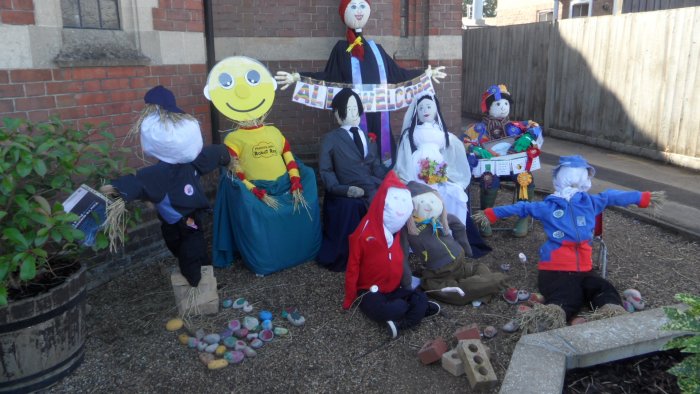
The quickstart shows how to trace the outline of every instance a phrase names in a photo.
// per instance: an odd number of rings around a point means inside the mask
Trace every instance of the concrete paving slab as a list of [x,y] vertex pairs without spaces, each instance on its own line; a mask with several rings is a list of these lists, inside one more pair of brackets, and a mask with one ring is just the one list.
[[507,372],[499,392],[503,394],[517,393],[522,394],[536,394],[561,393],[566,371],[566,355],[535,345],[525,343],[521,340],[516,346]]
[[517,344],[501,388],[501,393],[561,393],[565,374],[567,369],[586,367],[657,351],[673,338],[688,334],[683,332],[662,330],[661,327],[669,321],[662,307],[654,309],[540,333],[523,336]]

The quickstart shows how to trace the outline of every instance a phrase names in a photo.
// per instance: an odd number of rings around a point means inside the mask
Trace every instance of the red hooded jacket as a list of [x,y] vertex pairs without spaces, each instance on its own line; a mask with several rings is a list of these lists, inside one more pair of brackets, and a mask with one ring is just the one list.
[[398,288],[403,274],[403,253],[400,243],[400,232],[394,235],[394,240],[390,248],[387,243],[384,231],[384,222],[383,218],[385,201],[388,189],[392,187],[406,189],[394,171],[389,171],[374,197],[368,211],[354,232],[349,236],[349,243],[350,255],[348,260],[345,278],[345,297],[343,303],[343,309],[349,309],[356,298],[359,290],[369,290],[372,285],[377,285],[381,293],[390,293]]

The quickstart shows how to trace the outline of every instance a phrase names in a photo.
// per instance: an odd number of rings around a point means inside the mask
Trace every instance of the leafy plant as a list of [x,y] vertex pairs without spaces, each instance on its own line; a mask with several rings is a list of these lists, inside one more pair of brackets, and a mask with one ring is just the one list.
[[[0,307],[8,303],[8,289],[17,288],[36,278],[38,274],[50,270],[50,263],[60,257],[73,257],[81,251],[80,242],[84,236],[83,232],[72,227],[71,223],[78,219],[77,215],[65,213],[61,202],[82,183],[97,186],[114,175],[128,170],[124,165],[126,148],[114,149],[114,135],[105,130],[104,126],[96,129],[89,125],[82,129],[77,129],[55,117],[44,123],[37,124],[20,119],[4,118],[0,129],[0,238]],[[94,251],[108,247],[109,243],[106,235],[100,232],[93,246]]]
[[666,344],[665,349],[679,349],[684,353],[693,353],[680,363],[670,369],[669,372],[678,377],[678,385],[683,393],[700,393],[700,296],[688,294],[677,294],[674,298],[688,305],[687,309],[683,310],[675,308],[669,307],[664,308],[666,314],[671,321],[662,327],[667,330],[689,331],[693,335],[676,338]]

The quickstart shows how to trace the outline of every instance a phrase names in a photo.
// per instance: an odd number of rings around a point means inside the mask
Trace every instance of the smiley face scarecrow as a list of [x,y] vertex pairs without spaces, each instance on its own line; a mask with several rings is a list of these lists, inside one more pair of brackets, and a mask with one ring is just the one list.
[[229,172],[221,178],[215,211],[214,244],[214,266],[230,266],[239,252],[248,267],[257,274],[264,275],[313,259],[320,245],[320,227],[317,189],[313,170],[296,160],[291,151],[289,142],[276,127],[263,123],[274,101],[277,84],[264,65],[254,59],[242,56],[225,58],[215,65],[208,76],[204,94],[222,114],[233,121],[238,127],[223,139],[233,160]]

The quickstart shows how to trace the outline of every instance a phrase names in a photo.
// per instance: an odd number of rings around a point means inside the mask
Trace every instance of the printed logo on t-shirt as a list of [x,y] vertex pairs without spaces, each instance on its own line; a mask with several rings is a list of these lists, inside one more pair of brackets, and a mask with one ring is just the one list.
[[267,158],[280,155],[273,143],[268,141],[262,141],[252,147],[252,153],[254,158]]
[[194,193],[194,189],[192,185],[188,184],[184,186],[184,193],[188,196],[192,196]]

